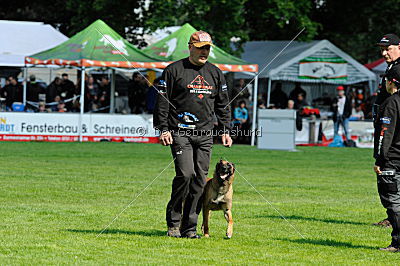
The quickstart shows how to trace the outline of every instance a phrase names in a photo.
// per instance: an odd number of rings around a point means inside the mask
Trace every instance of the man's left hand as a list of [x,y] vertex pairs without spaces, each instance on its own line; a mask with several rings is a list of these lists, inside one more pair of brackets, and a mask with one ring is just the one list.
[[231,147],[233,142],[232,139],[229,134],[223,134],[222,137],[222,144],[226,147]]

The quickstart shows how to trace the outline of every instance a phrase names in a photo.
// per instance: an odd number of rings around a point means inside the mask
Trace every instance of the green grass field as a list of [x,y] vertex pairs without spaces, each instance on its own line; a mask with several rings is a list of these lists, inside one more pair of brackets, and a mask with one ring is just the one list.
[[[169,198],[174,170],[172,164],[155,180],[158,175],[172,160],[169,149],[156,144],[100,143],[13,143],[1,142],[0,201],[0,264],[200,264],[263,264],[267,263],[286,264],[395,264],[400,260],[400,254],[389,254],[376,249],[390,244],[390,229],[378,228],[370,225],[385,217],[385,212],[379,201],[372,166],[371,149],[359,149],[310,147],[299,148],[299,152],[266,151],[246,146],[234,146],[230,149],[215,145],[210,170],[220,158],[224,157],[235,163],[239,173],[235,177],[233,211],[234,223],[234,234],[231,240],[224,239],[226,223],[221,212],[213,212],[210,227],[211,238],[198,240],[166,238],[165,207]],[[278,213],[247,183],[246,178],[287,220],[282,219]],[[101,231],[132,201],[131,205],[100,235]],[[154,180],[153,184],[143,191]]]

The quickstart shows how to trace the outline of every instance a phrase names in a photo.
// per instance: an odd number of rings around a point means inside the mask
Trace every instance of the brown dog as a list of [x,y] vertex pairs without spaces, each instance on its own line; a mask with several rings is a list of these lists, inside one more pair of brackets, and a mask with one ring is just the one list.
[[219,163],[217,163],[213,178],[208,180],[204,190],[203,199],[203,224],[202,228],[204,237],[209,237],[209,220],[211,211],[218,210],[223,210],[225,218],[228,223],[226,234],[227,238],[231,238],[233,233],[233,222],[231,208],[232,210],[233,185],[235,168],[234,164],[227,161],[221,159]]

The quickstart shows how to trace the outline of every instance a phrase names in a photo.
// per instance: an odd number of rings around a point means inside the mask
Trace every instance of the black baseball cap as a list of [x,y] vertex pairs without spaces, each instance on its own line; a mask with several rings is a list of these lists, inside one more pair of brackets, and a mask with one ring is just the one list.
[[385,75],[386,80],[394,82],[398,87],[400,84],[400,65],[393,65],[390,69]]
[[379,40],[381,41],[378,41],[377,45],[382,46],[399,45],[400,45],[400,39],[397,35],[393,34],[386,34]]

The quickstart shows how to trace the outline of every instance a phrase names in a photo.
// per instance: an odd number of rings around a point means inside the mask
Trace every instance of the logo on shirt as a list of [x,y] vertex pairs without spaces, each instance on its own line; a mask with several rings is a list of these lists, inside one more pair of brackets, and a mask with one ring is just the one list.
[[199,121],[197,117],[195,115],[188,112],[185,112],[178,114],[178,118],[182,121],[187,123],[191,123]]
[[210,91],[214,89],[214,87],[207,82],[202,75],[197,75],[197,77],[189,84],[186,86],[191,90],[188,92],[192,93],[201,94],[209,94],[213,93]]
[[380,119],[383,124],[390,124],[391,122],[391,118],[387,117],[384,117]]
[[179,128],[192,129],[196,128],[195,122],[197,122],[200,120],[193,114],[188,112],[184,112],[177,115],[180,122],[178,125]]
[[157,86],[158,90],[159,93],[164,94],[166,93],[166,88],[167,86],[165,80],[160,80]]

